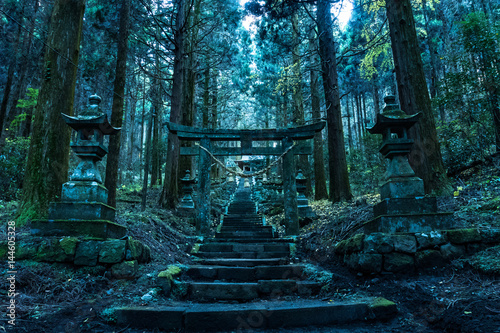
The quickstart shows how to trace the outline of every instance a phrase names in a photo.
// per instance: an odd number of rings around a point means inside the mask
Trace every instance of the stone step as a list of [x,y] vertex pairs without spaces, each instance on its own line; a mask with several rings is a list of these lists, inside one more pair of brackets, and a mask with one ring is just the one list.
[[236,238],[234,239],[243,238],[273,238],[273,234],[272,230],[247,231],[243,230],[237,230],[239,231],[224,232],[216,233],[215,237],[218,238]]
[[[176,286],[182,290],[187,290],[187,298],[194,300],[201,300],[205,301],[222,300],[249,301],[261,297],[269,297],[273,298],[285,295],[291,295],[308,296],[312,295],[312,285],[316,286],[315,291],[319,292],[321,284],[309,282],[305,284],[300,281],[292,279],[280,279],[276,280],[259,280],[256,282],[221,282],[217,281],[213,282],[180,282]],[[299,285],[304,285],[308,288],[299,288]],[[301,292],[306,292],[306,294],[301,294]]]
[[294,239],[282,238],[265,238],[259,237],[261,238],[213,238],[205,240],[207,243],[218,242],[230,242],[249,243],[258,243],[273,242],[294,243]]
[[238,304],[225,304],[219,303],[207,305],[206,303],[192,303],[173,306],[137,307],[118,308],[116,312],[118,325],[137,328],[171,331],[199,332],[210,331],[247,331],[284,328],[291,327],[337,325],[355,323],[361,323],[376,320],[387,320],[396,316],[398,311],[396,304],[382,298],[365,298],[352,301],[339,300],[329,301],[311,300],[307,299],[266,301]]
[[235,251],[227,252],[206,252],[200,251],[196,253],[196,257],[203,258],[236,258],[257,259],[280,258],[284,258],[290,255],[290,251],[284,252],[259,252],[255,251],[251,252],[233,252]]
[[273,229],[272,226],[254,225],[244,225],[236,226],[230,225],[228,226],[223,224],[221,228],[221,232],[226,232],[247,231],[266,231],[268,230],[272,232]]
[[266,266],[273,265],[285,265],[289,262],[288,258],[280,258],[258,259],[234,258],[201,258],[194,261],[198,264],[204,265],[223,266],[249,267],[262,266],[262,265]]
[[227,281],[250,282],[261,280],[269,280],[288,279],[301,280],[305,278],[302,265],[289,265],[267,266],[243,267],[213,266],[194,265],[189,267],[185,273],[187,277],[197,280],[222,280]]
[[281,243],[275,244],[271,243],[204,243],[199,245],[199,251],[208,252],[228,252],[232,251],[239,252],[243,252],[256,251],[261,252],[270,251],[287,252],[291,249],[288,243]]

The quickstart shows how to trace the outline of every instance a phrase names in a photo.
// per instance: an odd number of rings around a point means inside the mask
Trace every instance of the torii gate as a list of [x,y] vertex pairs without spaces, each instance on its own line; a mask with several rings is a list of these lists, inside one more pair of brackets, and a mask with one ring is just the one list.
[[[318,122],[313,124],[290,128],[250,130],[222,129],[213,130],[209,129],[190,127],[168,122],[167,126],[170,134],[176,135],[180,140],[197,141],[213,155],[218,156],[263,155],[275,155],[279,156],[286,152],[282,160],[285,225],[287,235],[297,235],[299,230],[297,202],[297,195],[295,177],[295,155],[312,155],[312,146],[306,144],[294,145],[294,141],[300,141],[312,139],[316,132],[320,132],[325,126],[326,122]],[[196,226],[198,231],[203,235],[208,234],[210,217],[210,175],[211,157],[208,152],[198,147],[180,147],[180,155],[189,156],[199,156],[198,187],[198,209]],[[213,141],[241,141],[240,147],[217,147],[213,146]],[[282,145],[275,147],[252,147],[253,141],[278,141]]]

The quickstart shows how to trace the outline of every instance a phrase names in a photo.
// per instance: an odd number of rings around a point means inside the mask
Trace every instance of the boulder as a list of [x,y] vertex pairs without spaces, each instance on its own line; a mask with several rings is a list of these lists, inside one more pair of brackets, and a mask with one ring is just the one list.
[[364,252],[369,253],[388,253],[394,250],[393,238],[389,234],[381,233],[373,233],[368,235],[364,239]]
[[107,263],[112,264],[121,262],[125,258],[126,240],[118,240],[114,240],[102,241],[99,256],[99,263]]
[[384,255],[384,270],[391,272],[412,272],[414,268],[414,257],[406,254],[399,253],[393,252],[395,253],[389,253]]

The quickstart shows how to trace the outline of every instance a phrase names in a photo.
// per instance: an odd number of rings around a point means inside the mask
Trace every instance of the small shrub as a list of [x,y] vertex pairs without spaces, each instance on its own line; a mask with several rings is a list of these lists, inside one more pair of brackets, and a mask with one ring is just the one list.
[[20,137],[13,139],[6,139],[6,143],[2,155],[0,155],[0,200],[8,201],[17,199],[20,190],[22,186],[25,168],[25,164],[29,147],[29,138]]

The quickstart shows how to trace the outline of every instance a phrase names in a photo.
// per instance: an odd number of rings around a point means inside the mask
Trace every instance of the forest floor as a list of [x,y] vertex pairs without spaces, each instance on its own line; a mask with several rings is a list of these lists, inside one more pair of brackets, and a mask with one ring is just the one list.
[[[356,232],[361,223],[370,219],[377,195],[366,195],[348,203],[336,204],[320,201],[311,203],[319,217],[302,228],[295,260],[310,262],[333,273],[328,289],[317,297],[321,299],[348,298],[352,295],[381,296],[397,303],[400,313],[392,321],[329,327],[312,327],[291,329],[256,331],[261,332],[429,332],[500,332],[500,270],[486,273],[473,268],[468,258],[457,259],[442,269],[409,275],[361,275],[349,271],[335,255],[333,249],[336,242]],[[156,276],[171,263],[189,264],[191,258],[188,253],[195,239],[193,226],[185,220],[155,206],[158,189],[150,193],[150,206],[141,214],[138,193],[123,190],[118,208],[118,222],[127,226],[132,236],[151,247],[154,259],[149,263],[141,265],[137,280],[115,280],[106,275],[105,270],[91,268],[75,270],[72,266],[28,261],[18,262],[17,286],[19,293],[16,298],[17,308],[16,332],[154,332],[114,326],[112,308],[123,305],[165,305],[174,302],[160,294],[155,281]],[[454,179],[455,197],[440,200],[440,210],[455,212],[455,218],[465,227],[500,227],[500,161],[495,160],[488,165],[474,168],[462,173]],[[12,218],[16,202],[0,202],[0,222],[4,225]],[[480,254],[480,260],[499,264],[500,247]],[[6,316],[1,316],[0,331],[10,331],[11,327],[6,322]],[[27,237],[30,228],[28,224],[19,231],[18,237]],[[279,224],[282,215],[267,217],[270,223]],[[6,297],[7,291],[5,279],[0,294]],[[147,302],[141,297],[148,293],[155,296]],[[0,237],[4,237],[6,228],[2,228]]]

